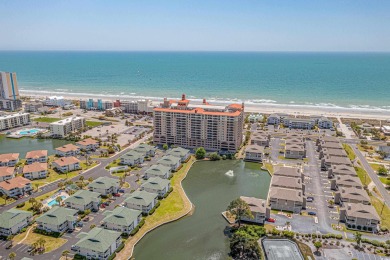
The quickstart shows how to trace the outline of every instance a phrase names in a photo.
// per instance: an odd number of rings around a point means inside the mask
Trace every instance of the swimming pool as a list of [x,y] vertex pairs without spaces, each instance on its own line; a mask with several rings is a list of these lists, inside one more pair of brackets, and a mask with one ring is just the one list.
[[33,135],[38,133],[39,132],[41,131],[38,129],[24,129],[26,130],[22,130],[17,133],[20,135]]
[[[54,199],[52,200],[47,203],[47,205],[51,207],[55,205],[58,205],[58,202]],[[63,195],[61,196],[60,196],[63,200],[67,197]]]

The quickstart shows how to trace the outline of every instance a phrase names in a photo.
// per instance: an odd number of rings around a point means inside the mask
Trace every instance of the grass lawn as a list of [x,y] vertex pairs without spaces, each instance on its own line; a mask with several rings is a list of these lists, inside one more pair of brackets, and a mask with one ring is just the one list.
[[168,197],[160,201],[160,205],[153,214],[145,219],[145,223],[142,227],[133,237],[128,240],[124,249],[117,255],[118,259],[122,259],[130,253],[135,242],[140,238],[147,232],[157,226],[168,221],[179,217],[190,209],[191,205],[190,201],[184,200],[184,191],[181,187],[181,182],[186,175],[195,159],[194,157],[191,157],[189,161],[183,165],[183,166],[179,171],[175,173],[171,180],[171,186],[173,187],[173,191],[169,195]]
[[49,173],[48,177],[44,179],[40,179],[32,181],[33,186],[35,189],[35,185],[38,184],[39,184],[39,186],[45,185],[45,184],[53,182],[60,179],[70,179],[75,177],[79,175],[81,171],[87,170],[88,169],[96,165],[96,163],[94,163],[88,166],[85,163],[85,161],[81,161],[80,166],[81,164],[82,170],[74,171],[70,172],[67,174],[63,173],[59,173],[52,169],[49,169]]
[[263,163],[263,165],[269,172],[271,176],[273,175],[274,171],[273,165],[270,163]]
[[367,184],[371,183],[371,179],[367,173],[363,168],[359,167],[354,167],[357,173],[357,174],[361,181],[363,185],[369,185]]
[[355,160],[356,156],[353,150],[350,145],[346,144],[343,144],[343,147],[347,154],[349,159],[352,161],[353,160]]
[[[35,233],[31,230],[27,237],[22,243],[25,244],[30,245],[34,243],[39,239],[42,238],[46,241],[45,246],[45,252],[49,252],[54,250],[60,247],[67,242],[67,240],[63,238],[56,238]],[[26,232],[15,236],[14,241],[15,244],[25,238],[25,237],[27,233]]]
[[390,186],[390,179],[387,179],[387,177],[379,177],[380,181],[384,184]]
[[103,122],[93,121],[86,121],[86,125],[89,127],[96,127],[103,124]]
[[370,164],[371,167],[376,173],[380,167],[381,166],[383,166],[381,164],[371,163]]
[[[372,205],[373,205],[381,218],[381,227],[387,227],[389,230],[390,228],[390,209],[387,204],[383,207],[383,204],[380,200],[373,196],[370,196]],[[382,210],[383,209],[383,213]],[[381,213],[382,212],[382,215]]]
[[117,159],[113,161],[108,164],[108,169],[112,167],[117,167],[122,165],[118,164],[120,163],[120,159]]
[[301,252],[305,259],[315,259],[314,255],[313,255],[312,251],[308,245],[301,242],[297,240],[294,241],[297,243],[297,244]]
[[33,121],[40,122],[50,123],[55,122],[61,120],[60,118],[43,117],[37,117],[39,118],[34,118]]

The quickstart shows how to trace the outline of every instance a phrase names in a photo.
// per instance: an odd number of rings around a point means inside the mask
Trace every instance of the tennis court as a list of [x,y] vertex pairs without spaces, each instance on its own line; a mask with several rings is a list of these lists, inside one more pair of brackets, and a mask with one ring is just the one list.
[[293,242],[289,240],[285,239],[267,239],[267,238],[262,240],[262,244],[266,257],[267,260],[280,260],[284,259],[295,260],[304,260],[303,256],[302,255],[299,250],[298,246]]

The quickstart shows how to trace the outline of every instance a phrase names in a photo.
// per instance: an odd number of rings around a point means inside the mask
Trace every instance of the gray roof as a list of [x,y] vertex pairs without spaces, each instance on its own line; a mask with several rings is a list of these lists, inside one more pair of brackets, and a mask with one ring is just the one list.
[[103,253],[109,249],[112,244],[115,243],[117,239],[121,236],[121,232],[112,231],[96,227],[87,233],[81,233],[76,237],[81,238],[75,245],[81,248],[84,248],[98,252]]
[[277,176],[275,175],[290,177],[301,177],[302,175],[299,169],[298,168],[290,167],[281,167],[275,171],[273,175]]
[[170,167],[158,164],[157,165],[153,165],[145,171],[145,173],[146,175],[151,174],[158,176],[162,176],[166,174],[167,172],[169,175],[170,169]]
[[264,152],[264,147],[259,145],[253,144],[254,145],[249,145],[245,148],[245,152],[258,153],[259,153],[263,154]]
[[330,148],[339,149],[343,149],[342,145],[340,143],[336,142],[329,142],[321,141],[320,146],[321,144],[321,148]]
[[347,157],[347,155],[345,151],[346,150],[341,149],[327,148],[323,148],[322,151],[325,155],[328,155],[333,156],[331,155],[342,157]]
[[111,211],[107,211],[103,213],[106,217],[103,220],[103,222],[111,223],[116,225],[127,226],[128,226],[135,222],[142,213],[141,211],[137,210],[130,209],[125,207],[118,207]]
[[342,209],[346,210],[348,216],[350,217],[354,217],[366,219],[373,219],[379,221],[380,221],[380,217],[375,209],[372,205],[367,205],[359,203],[350,203],[352,204],[348,204],[343,208]]
[[170,155],[177,157],[181,157],[180,158],[185,156],[186,155],[190,152],[190,150],[182,148],[183,147],[179,147],[175,148],[168,152],[167,154]]
[[383,146],[385,145],[381,145],[379,146],[378,146],[377,150],[380,151],[381,151],[387,154],[390,154],[390,146],[387,145]]
[[265,200],[252,197],[239,196],[241,197],[239,198],[246,202],[249,206],[252,213],[253,212],[266,213],[267,208],[267,204]]
[[170,155],[167,155],[163,157],[156,163],[166,165],[175,165],[179,163],[180,163],[181,159],[178,157]]
[[136,151],[132,150],[125,154],[120,157],[122,160],[122,158],[124,159],[128,159],[135,160],[144,158],[144,154],[140,153]]
[[329,143],[339,143],[340,141],[337,137],[331,136],[322,136],[324,137],[320,137],[319,140]]
[[168,186],[170,182],[169,180],[160,178],[161,177],[154,177],[152,178],[151,178],[146,182],[141,185],[142,188],[146,188],[150,189],[161,190]]
[[337,185],[341,186],[352,185],[355,187],[362,187],[360,179],[356,176],[344,175],[339,175],[337,176],[336,177],[336,181]]
[[158,149],[157,148],[153,146],[149,145],[145,143],[143,143],[139,145],[135,148],[133,150],[140,153],[145,154],[150,151],[154,151]]
[[297,144],[286,144],[285,149],[285,150],[294,151],[305,151],[305,147],[301,145]]
[[69,220],[76,220],[78,216],[74,216],[76,215],[78,211],[73,209],[65,208],[66,207],[53,206],[50,210],[36,219],[37,222],[41,222],[46,224],[59,225]]
[[302,183],[300,178],[291,177],[281,176],[273,176],[271,182],[271,186],[276,186],[289,188],[298,189],[302,189]]
[[94,188],[97,189],[108,189],[112,187],[119,187],[119,180],[117,179],[104,176],[98,178],[88,185],[88,187]]
[[26,219],[33,216],[31,212],[15,209],[13,209],[13,208],[0,214],[0,228],[8,229],[11,228],[17,224],[20,223]]
[[145,191],[136,191],[131,194],[125,200],[126,203],[130,203],[138,205],[148,206],[151,203],[157,198],[158,194],[154,193],[150,193]]
[[326,163],[335,164],[341,164],[349,166],[352,165],[350,159],[346,157],[332,156],[326,156],[322,159],[324,159]]
[[370,203],[370,198],[366,191],[363,189],[359,189],[355,187],[344,187],[340,189],[340,194],[341,198],[345,198],[350,199],[361,201],[365,201],[369,203]]
[[288,200],[291,201],[296,201],[303,202],[303,198],[302,191],[294,189],[281,188],[277,187],[271,187],[273,186],[270,187],[269,198]]
[[64,203],[71,203],[79,205],[84,205],[88,204],[93,201],[94,202],[99,202],[100,200],[100,195],[99,193],[86,190],[79,190],[73,195],[64,200]]

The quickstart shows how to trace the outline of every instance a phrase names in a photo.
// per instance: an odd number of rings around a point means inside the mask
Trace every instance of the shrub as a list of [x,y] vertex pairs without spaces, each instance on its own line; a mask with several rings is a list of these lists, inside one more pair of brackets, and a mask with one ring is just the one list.
[[115,251],[108,259],[108,260],[112,260],[115,259],[116,255]]
[[132,230],[130,234],[132,236],[133,236],[138,232],[139,228],[138,226]]
[[21,208],[25,206],[25,202],[23,202],[21,203],[16,206],[17,208]]
[[115,251],[115,252],[119,252],[124,248],[124,244],[122,243]]

